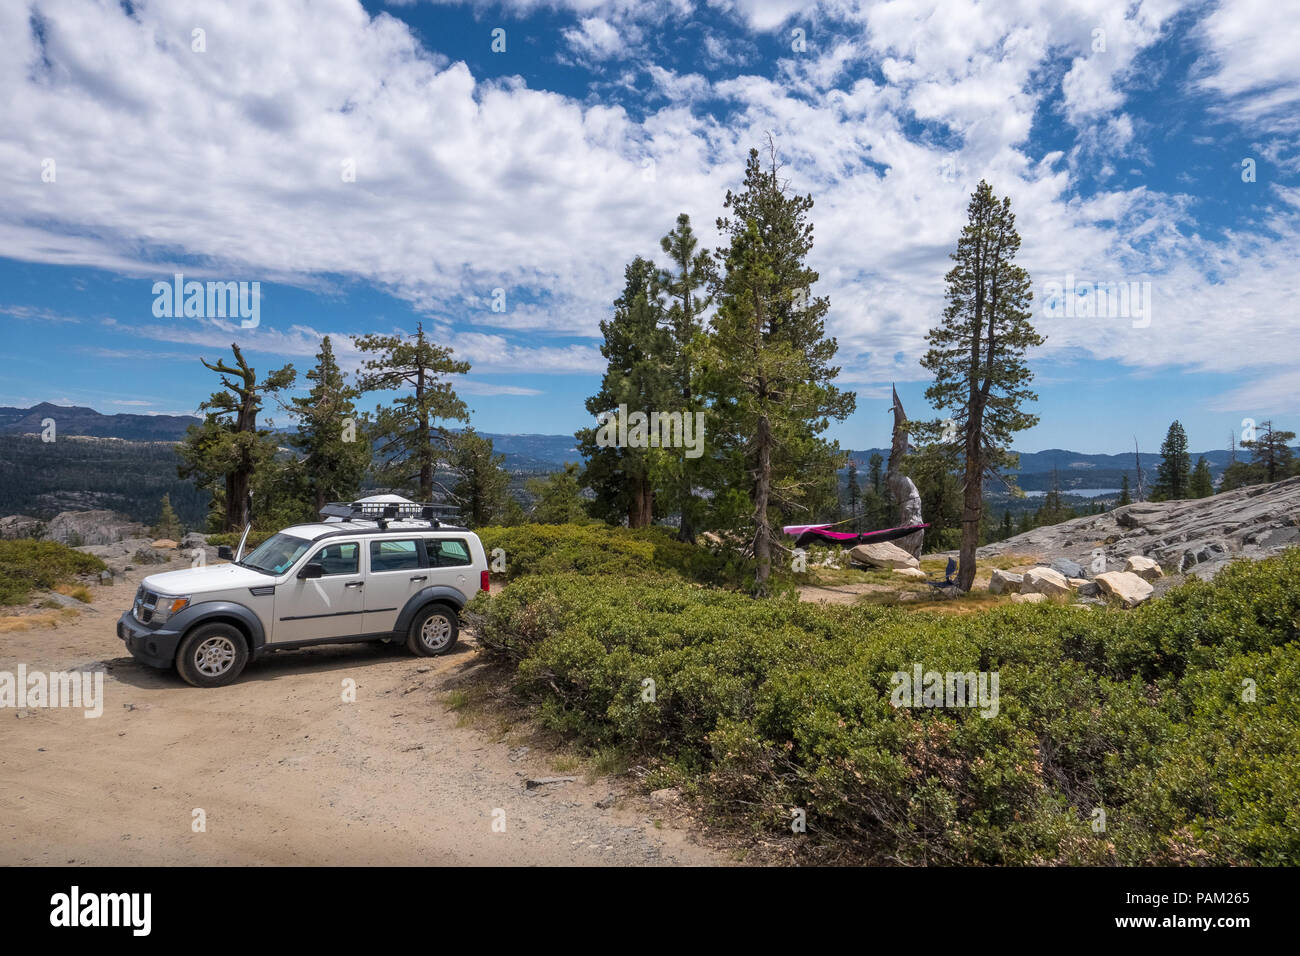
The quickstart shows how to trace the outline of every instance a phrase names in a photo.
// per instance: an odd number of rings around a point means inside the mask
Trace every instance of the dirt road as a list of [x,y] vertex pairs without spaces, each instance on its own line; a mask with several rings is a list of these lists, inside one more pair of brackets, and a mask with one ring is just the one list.
[[[94,589],[95,604],[71,622],[0,634],[0,671],[106,668],[103,716],[87,720],[82,711],[57,708],[0,709],[0,864],[461,864],[697,865],[729,863],[727,857],[696,844],[687,831],[656,826],[647,803],[607,780],[551,784],[528,790],[525,780],[558,775],[535,750],[524,754],[459,723],[441,686],[478,657],[470,634],[444,658],[417,659],[388,646],[355,645],[281,653],[251,665],[234,685],[216,690],[192,689],[171,672],[155,671],[132,662],[113,632],[117,616],[131,601],[138,575],[133,580]],[[356,702],[343,701],[344,680],[356,681]],[[196,809],[203,812],[206,831],[195,832]],[[611,792],[621,797],[611,808],[600,808]]]

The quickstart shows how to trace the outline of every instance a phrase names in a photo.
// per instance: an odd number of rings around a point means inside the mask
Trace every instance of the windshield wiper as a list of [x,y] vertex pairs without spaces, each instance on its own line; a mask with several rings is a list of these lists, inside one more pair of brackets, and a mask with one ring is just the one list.
[[250,564],[242,560],[233,563],[239,566],[243,567],[271,576],[275,576],[274,573],[255,565]]

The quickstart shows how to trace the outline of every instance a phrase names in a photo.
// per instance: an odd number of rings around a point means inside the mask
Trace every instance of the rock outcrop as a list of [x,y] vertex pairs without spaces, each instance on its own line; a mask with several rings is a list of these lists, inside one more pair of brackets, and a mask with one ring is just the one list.
[[919,561],[909,553],[889,542],[859,544],[849,550],[849,560],[855,563],[872,567],[890,569],[919,567]]
[[37,538],[44,536],[45,524],[40,519],[22,515],[10,515],[0,519],[0,539]]
[[912,578],[918,580],[924,580],[928,577],[925,572],[916,567],[903,567],[899,568],[894,568],[894,573],[906,577]]
[[1039,593],[1019,593],[1011,595],[1010,600],[1014,603],[1042,603],[1050,600],[1045,594]]
[[1083,566],[1087,576],[1097,578],[1099,573],[1124,570],[1130,556],[1148,557],[1169,574],[1188,574],[1208,579],[1233,560],[1241,558],[1257,560],[1300,544],[1300,476],[1271,484],[1251,486],[1201,499],[1160,502],[1138,502],[1098,515],[1091,515],[1041,528],[980,548],[976,559],[1008,554],[1023,554],[1048,563],[1064,558]]
[[1047,597],[1069,597],[1073,596],[1073,591],[1064,575],[1052,568],[1036,567],[1025,572],[1022,577],[1020,594],[1041,594]]
[[989,588],[991,594],[1013,593],[1019,593],[1023,580],[1023,575],[999,569],[995,569],[992,573]]
[[124,515],[108,510],[93,510],[77,512],[61,512],[48,522],[46,535],[49,539],[74,546],[102,545],[111,544],[128,539],[145,537],[148,533],[144,525],[133,521]]
[[1149,598],[1154,590],[1149,582],[1135,573],[1127,571],[1114,571],[1098,574],[1095,582],[1106,595],[1117,599],[1126,607],[1133,607]]
[[1139,555],[1132,555],[1127,558],[1124,570],[1136,574],[1149,582],[1153,582],[1163,576],[1163,572],[1158,562],[1150,558]]

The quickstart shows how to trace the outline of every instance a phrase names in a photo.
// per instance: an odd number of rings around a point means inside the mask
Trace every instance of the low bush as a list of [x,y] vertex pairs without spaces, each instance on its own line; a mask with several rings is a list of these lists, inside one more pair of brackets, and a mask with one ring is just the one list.
[[478,533],[490,558],[495,548],[504,552],[505,577],[508,582],[527,575],[568,572],[617,577],[661,577],[668,573],[687,580],[721,586],[739,586],[753,577],[752,565],[735,552],[676,541],[674,530],[655,526],[635,530],[598,524],[584,525],[565,524],[559,525],[527,524],[518,526],[481,528]]
[[[215,547],[225,545],[231,547],[233,551],[237,549],[243,534],[242,530],[237,532],[225,532],[208,534],[205,539],[208,546]],[[245,544],[246,551],[250,551],[261,544],[278,532],[271,530],[251,530]]]
[[[542,721],[598,749],[617,748],[656,764],[655,781],[675,783],[699,794],[716,813],[760,830],[789,832],[793,814],[806,813],[806,848],[817,855],[887,863],[1021,864],[1300,863],[1300,707],[1292,692],[1299,674],[1300,551],[1230,568],[1211,583],[1193,582],[1133,611],[1053,605],[1015,605],[961,617],[926,615],[898,608],[819,605],[751,597],[691,583],[674,571],[644,574],[660,562],[635,549],[647,542],[613,535],[616,542],[565,557],[583,573],[528,574],[523,569],[499,596],[479,599],[481,643],[516,666],[515,693],[536,705]],[[892,674],[911,674],[918,663],[924,671],[998,674],[998,712],[986,718],[977,707],[894,707]],[[549,571],[546,555],[536,555],[523,567]]]
[[101,572],[106,567],[100,559],[54,541],[29,539],[0,540],[0,605],[24,604],[32,590],[50,589],[73,580],[77,574]]

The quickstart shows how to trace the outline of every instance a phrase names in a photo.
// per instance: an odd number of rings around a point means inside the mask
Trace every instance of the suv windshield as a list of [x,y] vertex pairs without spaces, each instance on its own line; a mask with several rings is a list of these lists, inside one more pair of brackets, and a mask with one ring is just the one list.
[[282,533],[277,533],[246,556],[238,563],[243,566],[270,574],[281,574],[294,564],[310,546],[310,541]]

